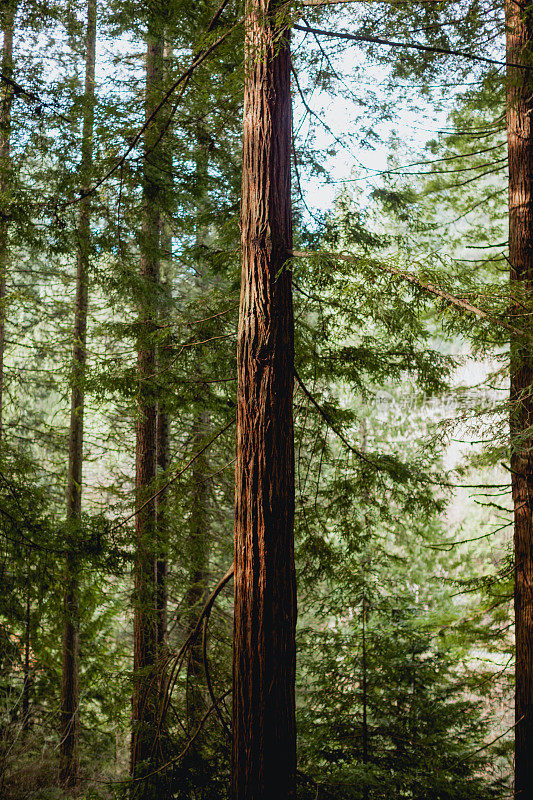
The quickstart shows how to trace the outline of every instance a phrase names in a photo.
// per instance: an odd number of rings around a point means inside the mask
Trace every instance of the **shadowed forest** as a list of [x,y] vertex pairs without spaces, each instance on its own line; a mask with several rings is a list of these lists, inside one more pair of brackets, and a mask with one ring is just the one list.
[[533,800],[533,1],[517,0],[0,0],[0,798],[19,800]]

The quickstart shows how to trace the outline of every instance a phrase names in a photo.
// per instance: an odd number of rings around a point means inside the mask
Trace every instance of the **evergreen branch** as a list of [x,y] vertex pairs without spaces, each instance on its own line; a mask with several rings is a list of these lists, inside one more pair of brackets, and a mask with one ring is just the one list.
[[400,42],[363,34],[352,34],[345,32],[337,32],[311,27],[306,27],[295,23],[292,27],[297,30],[307,33],[311,33],[337,39],[383,45],[395,48],[413,49],[419,51],[432,53],[440,55],[452,55],[478,62],[503,67],[512,67],[530,71],[533,67],[528,65],[513,62],[501,61],[488,57],[480,56],[464,51],[438,47],[411,42]]
[[208,626],[211,610],[206,614],[203,621],[202,644],[203,662],[207,688],[217,715],[230,739],[231,739],[231,729],[224,717],[220,709],[219,704],[213,690],[209,666],[207,648],[207,636]]
[[[8,76],[1,72],[0,73],[0,80],[12,88],[14,92],[15,96],[23,95],[29,100],[37,104],[37,108],[35,112],[38,117],[40,114],[40,107],[43,106],[53,109],[53,104],[40,98],[38,95],[31,91],[26,89],[18,83]],[[72,119],[55,112],[58,117],[67,123],[72,124]]]
[[[201,719],[194,733],[188,740],[185,746],[179,754],[168,761],[157,769],[143,775],[135,777],[129,777],[121,780],[101,781],[94,781],[101,784],[114,786],[117,785],[128,785],[146,780],[160,773],[170,766],[183,758],[186,754],[200,733],[206,721],[216,706],[212,704]],[[230,694],[232,690],[228,688],[221,696],[217,702],[219,702],[224,699]]]
[[[508,522],[494,530],[479,536],[453,542],[443,542],[431,545],[427,545],[427,549],[432,549],[443,552],[450,551],[456,546],[467,543],[484,539],[496,534],[512,525],[512,522]],[[456,487],[460,489],[465,487]]]
[[114,527],[115,530],[124,525],[139,514],[145,507],[154,501],[154,500],[180,477],[181,477],[188,468],[209,448],[212,443],[235,423],[235,419],[232,419],[209,440],[200,450],[196,452],[183,468],[176,473],[160,488],[137,509],[131,514],[117,523]]
[[524,719],[525,715],[522,715],[517,721],[501,734],[496,737],[486,744],[462,758],[457,760],[455,763],[463,763],[463,762],[486,749],[509,733],[511,730],[515,729],[518,724]]
[[[384,175],[390,175],[403,174],[403,171],[416,166],[426,166],[439,163],[462,159],[484,154],[495,150],[507,145],[506,140],[496,145],[476,151],[435,159],[428,159],[403,165],[386,170],[373,171],[372,177],[378,177]],[[414,173],[408,172],[407,175],[428,174],[444,174],[442,173],[426,172]],[[340,183],[357,182],[358,178],[353,179],[338,181]],[[366,167],[367,171],[372,168]]]
[[349,153],[362,168],[367,169],[363,163],[358,159],[342,139],[336,135],[328,124],[321,118],[319,114],[310,107],[306,99],[303,91],[300,85],[296,71],[291,64],[291,70],[300,98],[305,109],[309,116],[315,118],[319,122],[338,145]]
[[[349,450],[375,470],[378,471],[386,470],[386,468],[368,458],[359,450],[352,445],[333,423],[327,412],[323,409],[310,392],[302,381],[295,367],[294,369],[294,375],[304,394],[337,436]],[[438,481],[425,475],[415,475],[417,481],[447,488],[493,488],[495,484],[455,484],[445,481]]]
[[72,205],[92,194],[124,165],[128,156],[132,152],[161,110],[165,106],[176,89],[182,87],[177,99],[178,103],[182,98],[189,80],[194,71],[219,45],[223,43],[242,21],[242,18],[209,46],[200,51],[189,67],[184,71],[180,75],[165,93],[163,97],[139,129],[120,158],[94,185],[74,199],[65,203],[65,207]]
[[[480,318],[494,323],[505,329],[514,336],[525,337],[529,339],[533,338],[532,334],[514,327],[474,305],[467,300],[457,297],[441,289],[433,284],[424,282],[414,274],[372,260],[370,265],[377,270],[396,276],[414,285],[428,293],[441,298],[461,309],[469,312]],[[292,256],[297,257],[324,256],[334,259],[339,259],[351,263],[357,263],[358,259],[354,256],[328,251],[291,251]]]
[[352,445],[338,428],[334,424],[332,420],[324,409],[320,405],[309,391],[301,379],[295,367],[294,370],[294,375],[304,394],[315,408],[328,424],[336,435],[343,443],[347,447],[349,451],[353,453],[360,459],[376,470],[380,469],[379,465],[375,464],[372,460],[367,458],[363,453]]

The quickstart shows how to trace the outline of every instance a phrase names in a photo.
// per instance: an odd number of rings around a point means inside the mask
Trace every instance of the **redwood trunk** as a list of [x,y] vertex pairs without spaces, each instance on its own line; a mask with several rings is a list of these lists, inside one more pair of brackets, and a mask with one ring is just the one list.
[[[153,380],[156,369],[155,327],[157,316],[157,286],[159,278],[160,244],[160,213],[161,175],[158,163],[159,151],[156,144],[159,132],[156,124],[151,124],[146,132],[143,183],[143,217],[140,241],[142,289],[139,304],[138,369],[139,390],[136,435],[136,501],[139,511],[136,516],[136,537],[137,541],[134,592],[134,677],[132,703],[131,773],[137,780],[156,768],[159,744],[157,740],[157,714],[159,699],[158,659],[157,650],[158,630],[156,502],[153,498],[157,447],[156,412],[156,399]],[[149,118],[160,98],[163,61],[163,30],[155,14],[148,24],[146,60],[145,113]],[[155,792],[153,780],[145,779],[133,783],[132,794],[135,798],[151,798]]]
[[[515,689],[515,798],[533,798],[533,505],[533,444],[530,429],[533,424],[533,402],[531,396],[531,385],[533,381],[533,359],[528,342],[515,340],[511,344],[511,467],[514,516],[516,680]],[[513,326],[532,329],[529,318],[533,280],[533,140],[531,126],[533,110],[533,79],[531,51],[533,36],[532,6],[515,4],[514,0],[506,0],[507,62],[528,64],[528,69],[508,68],[507,121],[509,173],[509,253],[511,294],[513,298],[512,320]]]
[[294,519],[293,388],[294,341],[291,272],[287,265],[292,243],[290,184],[291,118],[289,32],[278,28],[281,3],[268,0],[248,0],[246,7],[246,64],[244,112],[242,215],[242,274],[238,345],[237,442],[235,529],[235,575],[232,800],[287,800],[295,797],[296,753],[295,707],[295,644],[296,600],[293,529]]
[[[69,458],[67,496],[67,522],[71,533],[75,534],[81,518],[83,447],[84,378],[86,363],[86,338],[88,299],[88,280],[90,241],[90,199],[88,195],[80,201],[77,236],[77,263],[75,313],[73,337],[71,405],[69,439]],[[64,786],[73,787],[77,784],[79,764],[78,753],[79,728],[79,567],[75,537],[70,537],[69,550],[65,565],[65,580],[62,663],[60,753],[60,780]],[[87,13],[85,81],[81,161],[80,170],[82,192],[87,190],[91,180],[94,118],[96,23],[96,0],[88,0]]]
[[[158,542],[156,568],[156,584],[157,646],[161,672],[165,669],[162,662],[165,657],[167,638],[167,572],[168,528],[167,493],[164,489],[158,496],[156,502],[157,528],[157,536]],[[157,468],[165,474],[170,465],[170,421],[167,413],[159,406],[157,413],[156,427],[157,433]]]
[[[0,219],[0,444],[3,437],[3,399],[4,377],[5,321],[6,279],[9,258],[8,238],[8,214],[6,209]],[[13,96],[13,91],[7,82],[2,82],[2,89],[0,101],[0,196],[4,201],[9,195],[9,183],[11,162],[10,155],[11,125],[11,112]],[[2,59],[1,64],[2,75],[10,79],[13,72],[13,44],[14,22],[17,3],[7,4],[4,10]]]

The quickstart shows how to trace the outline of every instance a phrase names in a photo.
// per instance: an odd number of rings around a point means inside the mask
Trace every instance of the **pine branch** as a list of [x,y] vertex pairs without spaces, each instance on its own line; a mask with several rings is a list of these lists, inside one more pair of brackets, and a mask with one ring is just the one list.
[[488,57],[477,55],[464,51],[438,47],[411,42],[402,42],[394,41],[378,37],[361,34],[352,34],[345,32],[337,32],[294,24],[293,29],[299,30],[305,33],[309,33],[338,39],[382,45],[394,48],[399,48],[412,49],[423,52],[433,53],[439,55],[451,55],[477,62],[503,67],[512,67],[529,71],[533,69],[530,65],[504,61],[504,62]]
[[[15,96],[21,95],[25,97],[29,100],[37,104],[35,113],[38,117],[42,106],[54,109],[53,104],[44,100],[32,91],[26,89],[11,78],[0,72],[0,81],[1,81],[9,86],[13,89]],[[55,111],[57,117],[68,123],[71,126],[73,120]]]
[[[441,289],[433,284],[424,282],[415,275],[403,271],[392,266],[372,261],[371,266],[380,271],[399,277],[423,290],[428,293],[441,298],[461,309],[469,312],[482,319],[493,322],[506,330],[514,336],[525,337],[529,339],[533,338],[532,334],[514,327],[484,311],[466,300],[457,297]],[[292,256],[297,257],[325,256],[334,259],[339,259],[351,263],[357,263],[358,259],[356,257],[329,251],[292,251]]]
[[223,43],[242,21],[241,18],[214,42],[198,54],[191,64],[177,79],[165,93],[162,99],[143,123],[118,161],[94,185],[74,199],[65,203],[65,207],[72,205],[92,194],[125,164],[127,158],[134,149],[159,113],[166,105],[175,90],[181,87],[174,109],[181,100],[187,87],[189,80],[193,73],[219,45]]
[[114,527],[115,530],[124,525],[139,514],[147,505],[151,503],[163,492],[180,477],[181,477],[188,468],[209,448],[212,443],[235,423],[235,419],[232,419],[221,429],[196,453],[192,457],[183,468],[176,473],[156,492],[150,497],[137,509],[131,514],[117,523]]

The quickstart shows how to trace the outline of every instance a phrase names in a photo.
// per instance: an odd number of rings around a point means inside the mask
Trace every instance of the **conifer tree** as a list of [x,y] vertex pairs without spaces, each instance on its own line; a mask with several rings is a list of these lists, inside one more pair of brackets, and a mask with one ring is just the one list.
[[81,519],[82,501],[83,429],[84,394],[83,382],[85,370],[88,302],[89,260],[91,241],[90,225],[91,219],[91,197],[88,193],[91,181],[94,119],[96,41],[96,0],[88,0],[87,15],[82,144],[80,170],[82,198],[79,205],[77,239],[77,261],[75,311],[73,344],[67,499],[67,523],[69,527],[68,552],[65,565],[65,578],[62,667],[60,751],[60,780],[65,787],[75,787],[78,779],[78,748],[80,717],[79,662],[79,543],[76,536]]
[[[10,82],[13,72],[13,37],[17,2],[13,1],[5,4],[2,15],[3,42],[1,63],[2,81],[0,104],[0,194],[3,198],[4,204],[9,193],[10,167],[11,109],[14,91]],[[0,443],[3,435],[4,358],[5,340],[5,331],[6,273],[9,262],[8,224],[7,215],[4,215],[0,224]]]
[[132,787],[133,797],[150,798],[153,792],[152,782],[142,775],[153,771],[158,752],[157,733],[157,715],[159,693],[157,647],[158,616],[157,611],[157,549],[156,502],[153,495],[157,456],[156,398],[154,388],[156,357],[157,292],[160,270],[161,192],[161,164],[160,119],[155,123],[150,121],[161,95],[162,88],[165,30],[161,3],[148,7],[146,40],[145,117],[148,124],[144,138],[142,181],[142,227],[139,239],[140,260],[139,315],[137,362],[138,378],[138,402],[136,430],[136,554],[134,600],[134,678],[132,707],[131,774],[135,782]]
[[[531,501],[533,486],[533,404],[531,398],[531,388],[533,384],[533,365],[529,341],[522,341],[514,337],[511,342],[511,469],[514,510],[515,586],[514,598],[516,655],[515,666],[515,798],[533,797],[533,763],[531,756],[533,745],[533,509]],[[533,284],[533,135],[531,131],[532,97],[533,88],[531,50],[533,43],[532,4],[517,4],[508,0],[506,4],[507,56],[507,122],[509,181],[509,250],[511,306],[510,313],[512,324],[525,332],[531,330],[528,323]]]
[[296,598],[293,533],[294,511],[294,468],[292,403],[294,346],[291,274],[288,261],[292,247],[292,225],[290,180],[291,118],[289,31],[285,30],[284,4],[267,0],[247,0],[245,24],[245,76],[242,201],[241,213],[242,253],[241,296],[237,351],[237,425],[235,526],[233,736],[232,796],[234,800],[293,800],[296,791],[295,666]]

